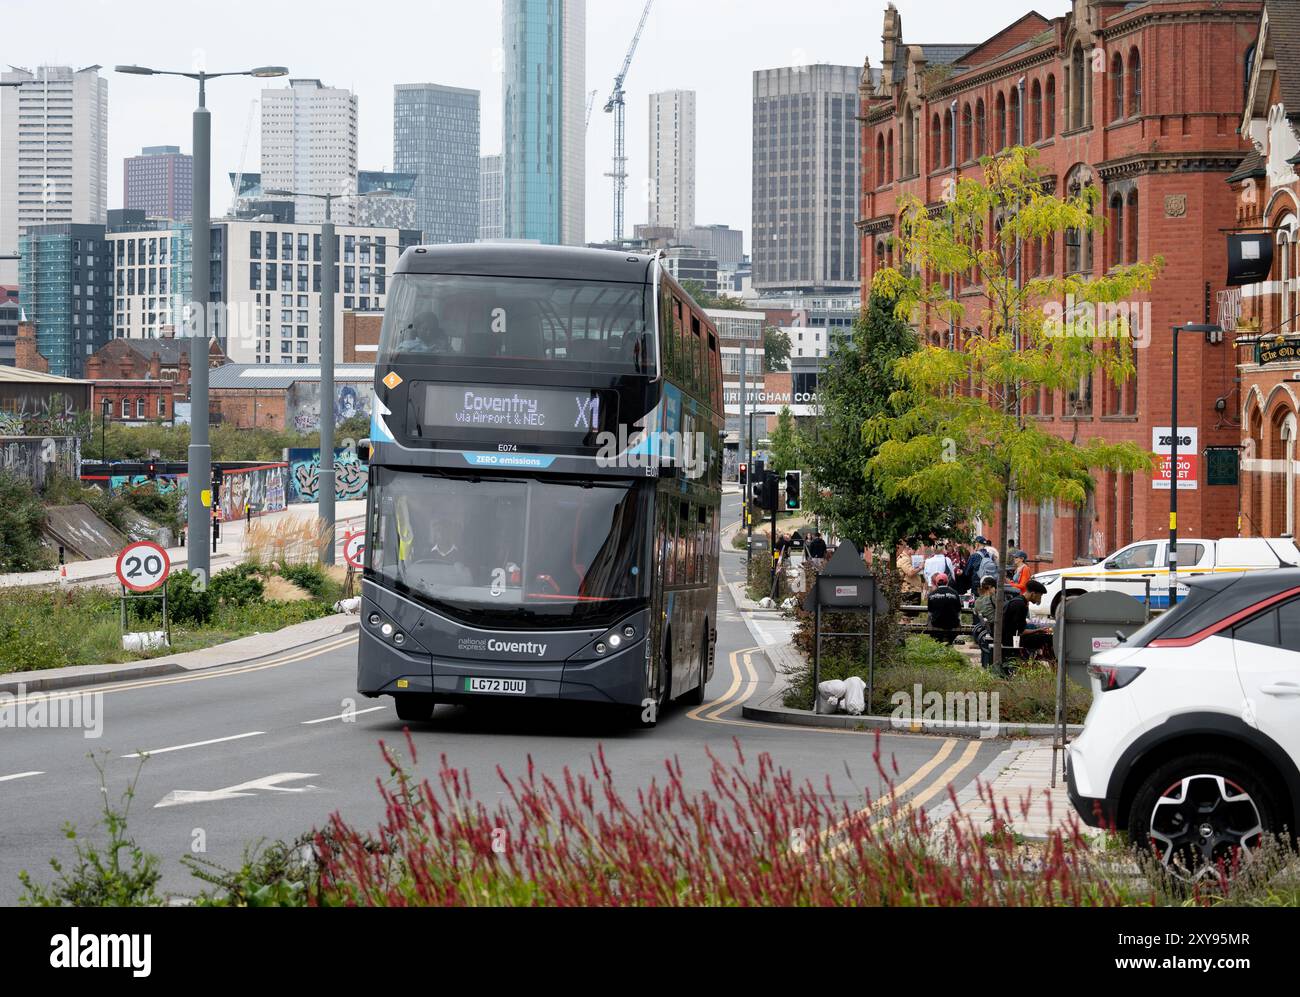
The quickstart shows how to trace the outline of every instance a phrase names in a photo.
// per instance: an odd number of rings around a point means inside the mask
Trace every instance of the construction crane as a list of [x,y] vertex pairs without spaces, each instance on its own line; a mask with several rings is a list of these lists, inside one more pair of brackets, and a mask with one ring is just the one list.
[[606,113],[615,113],[614,151],[612,172],[605,174],[613,179],[614,193],[614,242],[620,241],[623,236],[626,183],[627,177],[625,147],[625,106],[623,85],[652,5],[653,0],[646,0],[645,6],[620,71],[615,78],[611,94],[604,107]]
[[593,108],[594,100],[599,91],[594,89],[589,92],[586,107],[585,127],[589,127],[590,120]]
[[242,185],[244,170],[253,124],[257,117],[260,100],[253,99],[250,104],[241,151],[238,170],[234,177],[233,184],[234,189],[232,204],[229,214],[233,217],[239,208],[239,202],[242,192]]

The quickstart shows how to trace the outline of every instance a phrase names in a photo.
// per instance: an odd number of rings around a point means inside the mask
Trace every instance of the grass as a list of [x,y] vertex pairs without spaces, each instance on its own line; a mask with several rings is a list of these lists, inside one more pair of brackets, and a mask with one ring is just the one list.
[[[216,604],[210,619],[202,625],[172,625],[170,647],[141,652],[126,651],[121,647],[120,598],[114,591],[102,589],[7,588],[0,602],[0,674],[77,665],[118,663],[201,649],[256,633],[266,633],[333,613],[332,604],[339,598],[339,584],[326,577],[315,598],[290,602],[260,600],[238,605]],[[134,610],[127,629],[139,630],[156,629],[159,621],[138,618]]]

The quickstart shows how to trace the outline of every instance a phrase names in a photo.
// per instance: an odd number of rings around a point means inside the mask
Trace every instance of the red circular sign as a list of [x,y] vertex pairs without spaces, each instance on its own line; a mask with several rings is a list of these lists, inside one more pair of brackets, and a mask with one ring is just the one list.
[[344,538],[343,551],[345,561],[354,568],[360,569],[364,567],[365,546],[365,531],[346,534]]
[[123,587],[136,592],[152,591],[165,583],[170,571],[170,560],[165,550],[159,545],[151,541],[137,541],[124,548],[116,560],[116,574]]

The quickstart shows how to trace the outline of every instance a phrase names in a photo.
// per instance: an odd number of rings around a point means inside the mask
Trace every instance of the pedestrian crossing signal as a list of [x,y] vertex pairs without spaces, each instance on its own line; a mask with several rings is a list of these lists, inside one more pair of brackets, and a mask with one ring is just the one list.
[[747,473],[748,467],[747,463],[743,462],[739,464],[739,482],[743,487],[747,482]]

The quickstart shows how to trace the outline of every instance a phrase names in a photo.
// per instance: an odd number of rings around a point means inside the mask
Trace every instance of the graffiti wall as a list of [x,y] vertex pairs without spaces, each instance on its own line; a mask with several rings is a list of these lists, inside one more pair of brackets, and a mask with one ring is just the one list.
[[[223,520],[244,518],[246,506],[251,505],[254,516],[285,510],[287,500],[287,464],[276,463],[242,468],[225,468],[219,499],[219,517]],[[173,475],[160,475],[152,483],[163,493],[179,490],[183,508],[188,497],[188,476],[183,474]],[[142,474],[130,475],[113,475],[108,480],[111,491],[116,491],[124,487],[149,483],[151,479]]]
[[58,470],[73,478],[79,473],[80,461],[80,438],[75,436],[48,436],[44,437],[0,435],[0,469],[31,481],[38,492],[44,488],[48,476]]
[[[318,501],[319,459],[319,450],[315,448],[290,448],[288,452],[289,502],[294,503],[313,503]],[[335,453],[335,492],[337,501],[365,498],[368,492],[368,466],[360,461],[355,453],[349,450],[338,449]]]
[[77,436],[86,419],[85,412],[89,386],[78,384],[69,385],[67,389],[53,390],[25,384],[0,384],[0,436]]
[[[286,428],[292,428],[300,432],[313,432],[319,430],[321,411],[320,385],[318,381],[298,381],[291,385],[287,394],[286,407]],[[358,416],[370,417],[374,387],[368,382],[345,382],[335,384],[334,414],[336,426],[346,420]]]

